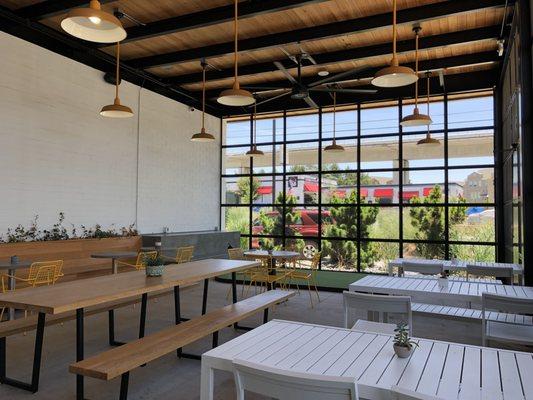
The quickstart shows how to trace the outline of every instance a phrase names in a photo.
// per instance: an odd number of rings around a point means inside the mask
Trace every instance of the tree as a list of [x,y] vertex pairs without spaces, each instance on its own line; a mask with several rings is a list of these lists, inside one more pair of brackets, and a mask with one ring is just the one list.
[[259,197],[259,188],[261,184],[260,180],[256,177],[252,178],[251,189],[250,186],[250,178],[246,177],[241,177],[237,182],[237,189],[236,194],[241,198],[241,203],[245,204],[249,204],[255,200]]
[[[414,239],[428,241],[442,241],[445,236],[445,216],[444,207],[440,206],[434,206],[428,207],[419,206],[410,208],[409,212],[411,219],[411,224],[416,230]],[[444,245],[440,244],[422,243],[417,243],[416,248],[419,255],[425,258],[432,259],[436,258],[441,259],[445,257],[445,250]],[[428,195],[422,200],[418,197],[411,198],[410,204],[416,205],[425,204],[436,204],[443,203],[444,199],[440,185],[435,185]],[[457,199],[458,206],[449,208],[449,227],[465,222],[466,217],[466,207],[459,204],[464,203],[464,198]]]

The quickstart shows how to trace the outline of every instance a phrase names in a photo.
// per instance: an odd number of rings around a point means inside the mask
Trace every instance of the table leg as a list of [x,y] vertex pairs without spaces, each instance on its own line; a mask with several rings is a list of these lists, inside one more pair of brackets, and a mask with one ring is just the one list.
[[114,258],[112,258],[112,272],[113,274],[117,274],[118,272],[118,267],[116,261],[116,259]]
[[207,364],[205,360],[202,360],[201,365],[201,387],[200,400],[213,400],[214,390],[214,370]]
[[[76,309],[76,361],[78,362],[84,360],[84,308]],[[84,400],[84,375],[76,375],[76,400]]]
[[205,279],[204,282],[203,292],[202,311],[202,315],[205,315],[207,310],[207,301],[208,291],[209,279]]
[[143,338],[145,334],[146,317],[147,303],[147,293],[143,293],[145,294],[142,294],[141,309],[140,321],[139,330],[139,338]]
[[[9,291],[11,291],[15,290],[16,286],[16,281],[14,277],[16,273],[16,269],[9,269],[8,272],[10,276],[8,280],[8,287]],[[8,319],[9,320],[14,320],[15,318],[15,308],[9,308]]]
[[[181,314],[180,297],[179,286],[175,286],[174,289],[174,298],[175,318],[175,323],[176,325],[181,323],[182,321]],[[180,348],[178,349],[177,350],[177,357],[181,357],[182,355],[182,349]]]

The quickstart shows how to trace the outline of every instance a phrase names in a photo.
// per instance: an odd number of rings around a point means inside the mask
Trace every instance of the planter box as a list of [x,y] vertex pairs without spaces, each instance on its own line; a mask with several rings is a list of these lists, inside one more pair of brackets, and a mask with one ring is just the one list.
[[[75,279],[78,274],[86,273],[90,272],[99,273],[111,272],[111,260],[91,258],[91,254],[98,252],[111,251],[136,251],[140,250],[141,240],[140,236],[134,236],[130,237],[119,237],[96,239],[79,239],[41,242],[3,243],[0,244],[0,260],[8,260],[13,255],[17,255],[22,260],[40,261],[55,260],[64,260],[64,269],[65,277],[61,280],[68,280]],[[27,271],[23,269],[16,272],[22,276],[27,275]]]

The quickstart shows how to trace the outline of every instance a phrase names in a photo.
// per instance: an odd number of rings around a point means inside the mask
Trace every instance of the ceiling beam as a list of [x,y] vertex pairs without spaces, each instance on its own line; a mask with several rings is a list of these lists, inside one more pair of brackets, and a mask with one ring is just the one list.
[[[382,14],[300,29],[241,40],[239,44],[239,51],[252,51],[301,42],[340,36],[383,28],[391,25],[391,13]],[[439,3],[404,9],[397,13],[398,24],[419,22],[455,14],[504,6],[505,0],[449,0]],[[145,57],[129,60],[132,66],[145,69],[150,67],[180,63],[197,60],[203,57],[215,57],[232,54],[234,46],[233,42],[227,42],[218,44]]]
[[[144,26],[135,26],[127,29],[128,37],[121,43],[126,43],[158,36],[166,35],[183,31],[200,28],[232,21],[234,18],[234,5],[228,5],[166,19],[149,23]],[[251,18],[259,15],[292,9],[306,5],[324,2],[328,0],[262,0],[260,1],[249,0],[239,3],[239,19]]]
[[[493,26],[424,37],[420,37],[419,42],[420,49],[423,50],[489,39],[496,39],[500,31],[500,26]],[[318,66],[322,65],[324,66],[341,62],[353,60],[360,60],[365,58],[389,55],[392,50],[390,44],[385,44],[373,45],[318,54],[312,54]],[[272,60],[272,61],[242,66],[239,69],[239,76],[254,75],[262,73],[274,72],[278,70]],[[201,73],[199,72],[168,78],[166,81],[181,85],[191,83],[195,83],[201,81]],[[208,71],[207,79],[211,81],[229,78],[233,77],[234,72],[232,68],[221,70]],[[397,43],[398,53],[411,52],[415,50],[414,40],[405,40]],[[278,60],[287,69],[294,69],[296,66],[293,62],[287,59]]]
[[[73,8],[88,7],[90,1],[86,0],[47,0],[31,5],[16,9],[15,12],[18,16],[36,21],[37,20],[48,18],[60,14],[62,14]],[[100,0],[101,5],[117,0]]]

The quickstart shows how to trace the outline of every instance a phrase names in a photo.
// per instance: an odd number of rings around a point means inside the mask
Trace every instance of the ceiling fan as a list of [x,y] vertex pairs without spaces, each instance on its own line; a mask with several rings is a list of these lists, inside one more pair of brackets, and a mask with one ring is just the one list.
[[297,99],[304,100],[311,108],[319,108],[310,96],[310,92],[347,93],[359,93],[373,94],[377,92],[375,89],[347,89],[328,86],[339,82],[350,76],[368,68],[365,67],[357,68],[327,77],[309,84],[303,84],[302,79],[301,71],[303,59],[310,60],[313,64],[317,64],[308,53],[303,52],[295,56],[289,56],[290,59],[297,64],[297,78],[293,77],[280,62],[275,61],[274,64],[285,76],[291,84],[290,87],[256,86],[246,86],[246,89],[253,90],[255,95],[259,98],[266,97],[272,94],[273,96],[257,103],[258,106],[289,95],[293,99]]

